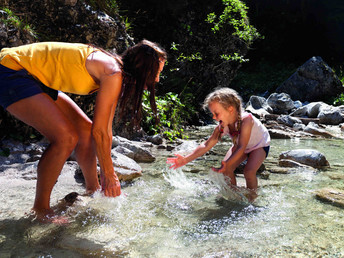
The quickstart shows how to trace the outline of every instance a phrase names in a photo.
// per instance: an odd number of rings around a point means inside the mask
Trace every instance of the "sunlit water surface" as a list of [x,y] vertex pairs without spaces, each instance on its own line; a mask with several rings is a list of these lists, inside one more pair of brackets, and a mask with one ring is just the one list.
[[[305,148],[312,148],[324,153],[331,165],[330,169],[319,171],[293,170],[287,174],[271,173],[268,179],[259,178],[259,196],[254,204],[249,204],[242,193],[235,193],[226,187],[221,177],[210,170],[210,166],[217,166],[230,145],[228,141],[218,144],[211,154],[197,160],[182,170],[170,171],[165,163],[170,152],[158,150],[156,163],[142,164],[144,175],[130,184],[123,185],[121,198],[105,198],[98,194],[78,202],[65,213],[72,220],[69,225],[63,226],[39,224],[28,219],[24,215],[32,206],[35,189],[35,182],[21,179],[0,177],[0,257],[240,257],[344,257],[344,214],[343,209],[318,201],[314,195],[314,191],[326,187],[344,189],[343,179],[343,169],[344,145],[342,140],[311,140],[273,140],[269,156],[266,162],[267,168],[277,164],[279,154],[285,150]],[[52,205],[56,205],[67,193],[74,191],[82,193],[84,188],[79,184],[68,180],[66,175],[61,175],[53,193]],[[199,139],[208,134],[207,129],[202,129],[189,139]],[[245,186],[244,178],[239,175],[238,186]],[[200,171],[196,173],[187,172],[196,167]],[[188,151],[188,146],[179,152]]]

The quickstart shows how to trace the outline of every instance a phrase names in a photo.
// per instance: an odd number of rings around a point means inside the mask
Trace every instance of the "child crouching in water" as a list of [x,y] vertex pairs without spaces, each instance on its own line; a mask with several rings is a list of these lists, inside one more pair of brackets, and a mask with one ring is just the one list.
[[257,195],[256,193],[258,184],[256,173],[268,154],[270,146],[270,136],[267,129],[262,124],[259,120],[250,114],[242,111],[242,102],[241,98],[235,90],[228,88],[219,88],[206,97],[203,107],[209,109],[213,115],[213,119],[219,122],[219,123],[208,140],[201,144],[190,154],[186,156],[175,154],[176,157],[167,159],[167,163],[173,164],[170,168],[178,168],[203,155],[211,149],[224,135],[229,134],[232,140],[233,145],[229,150],[221,163],[220,168],[212,168],[214,172],[222,173],[230,180],[230,184],[236,186],[236,179],[234,171],[243,161],[247,160],[244,170],[244,174],[246,182],[246,186],[252,193],[248,200],[253,201]]

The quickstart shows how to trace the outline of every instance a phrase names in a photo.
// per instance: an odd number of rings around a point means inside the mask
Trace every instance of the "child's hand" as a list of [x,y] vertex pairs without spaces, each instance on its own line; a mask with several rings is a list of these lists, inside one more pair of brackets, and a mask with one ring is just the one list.
[[219,168],[212,167],[212,170],[215,172],[220,173],[224,173],[226,170],[226,163],[227,162],[223,161],[222,160],[221,165]]
[[169,164],[169,163],[174,165],[170,166],[170,169],[176,169],[186,164],[186,162],[183,156],[179,155],[180,154],[175,154],[176,157],[174,158],[167,158],[167,159],[166,163]]

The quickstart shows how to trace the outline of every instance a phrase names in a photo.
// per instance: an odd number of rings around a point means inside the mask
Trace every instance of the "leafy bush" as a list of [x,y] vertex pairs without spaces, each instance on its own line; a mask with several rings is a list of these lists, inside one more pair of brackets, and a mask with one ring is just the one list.
[[333,103],[335,106],[344,105],[344,95],[342,92],[333,102]]
[[[156,120],[154,119],[154,115],[150,107],[149,94],[146,90],[143,97],[142,107],[143,109],[143,115],[142,126],[145,131],[149,134],[156,134],[160,133],[166,138],[172,141],[173,139],[178,138],[184,138],[183,131],[183,127],[186,121],[190,118],[192,113],[197,112],[190,106],[188,107],[184,104],[183,104],[177,94],[170,92],[162,96],[156,97],[157,110],[158,114],[158,119]],[[186,95],[184,99],[192,98],[192,95]]]
[[34,38],[37,38],[36,34],[31,26],[20,19],[13,13],[13,11],[7,8],[0,8],[2,10],[6,13],[7,17],[0,17],[0,23],[3,23],[7,25],[11,25],[18,29],[26,32],[31,34]]
[[[344,69],[342,65],[339,65],[335,67],[334,66],[334,70],[336,74],[342,83],[343,85],[344,83]],[[340,95],[336,97],[333,101],[333,105],[339,106],[340,105],[344,105],[344,93],[341,93]]]

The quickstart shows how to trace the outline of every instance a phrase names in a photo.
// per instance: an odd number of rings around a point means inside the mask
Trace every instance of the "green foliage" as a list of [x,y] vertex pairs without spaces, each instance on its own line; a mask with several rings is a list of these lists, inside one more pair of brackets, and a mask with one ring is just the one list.
[[243,59],[245,58],[241,55],[240,57],[238,53],[234,53],[233,55],[229,55],[223,54],[221,55],[221,59],[225,60],[226,61],[239,61],[241,63],[246,62],[249,60],[247,59]]
[[[342,83],[343,85],[344,83],[344,67],[341,65],[340,65],[336,67],[335,66],[334,70],[336,74]],[[333,101],[333,105],[337,106],[342,105],[344,105],[344,93],[341,93],[340,95],[336,97]]]
[[336,98],[335,99],[333,102],[333,105],[337,106],[342,105],[344,105],[344,93],[342,93]]
[[[248,61],[245,57],[249,46],[253,41],[260,36],[257,31],[249,22],[246,5],[241,0],[222,0],[222,2],[214,2],[192,7],[192,11],[199,15],[185,15],[185,20],[182,19],[178,32],[184,36],[175,37],[170,44],[171,56],[170,54],[171,64],[169,77],[177,77],[187,82],[188,92],[198,93],[195,99],[199,103],[214,87],[225,87],[235,76],[237,70],[241,64]],[[181,84],[176,92],[180,92],[185,90],[185,86]],[[174,86],[168,85],[168,88],[175,88]],[[199,104],[194,103],[195,106]]]
[[[183,104],[177,94],[171,92],[167,93],[163,96],[156,97],[157,110],[158,114],[158,123],[155,123],[154,115],[150,107],[149,97],[149,93],[146,91],[144,92],[142,105],[143,109],[143,117],[142,126],[145,131],[149,134],[153,134],[162,133],[162,135],[171,141],[176,138],[184,138],[183,131],[183,126],[185,125],[185,121],[190,118],[191,112],[196,112],[189,106]],[[192,97],[191,95],[186,95],[184,99],[186,100]]]
[[125,26],[127,32],[130,32],[132,30],[132,26],[130,21],[128,17],[123,17],[123,22]]
[[84,0],[95,9],[98,9],[104,11],[109,15],[111,16],[115,13],[118,13],[119,10],[118,5],[116,0]]
[[33,29],[29,24],[27,24],[24,22],[13,13],[14,12],[7,8],[0,8],[2,10],[6,12],[7,16],[7,18],[0,18],[0,22],[5,24],[14,26],[15,27],[20,30],[25,31],[29,33],[34,37],[37,38],[36,34]]
[[[258,32],[256,28],[249,24],[249,20],[247,15],[247,11],[248,7],[240,0],[222,0],[224,8],[221,14],[217,15],[213,12],[208,14],[205,21],[213,26],[211,29],[215,34],[224,31],[228,31],[227,27],[230,26],[233,30],[232,35],[238,37],[249,45],[253,41],[261,36]],[[228,53],[220,54],[220,58],[225,61],[238,61],[239,63],[248,62],[248,59],[244,59],[244,56],[235,52],[233,53]]]
[[200,52],[196,52],[198,53],[193,53],[189,55],[184,55],[184,53],[181,53],[177,59],[179,61],[188,61],[190,62],[196,60],[202,60],[202,56]]
[[223,4],[225,7],[222,13],[218,16],[213,12],[208,14],[206,21],[213,25],[212,30],[215,33],[219,31],[223,28],[225,24],[229,24],[233,26],[234,30],[233,35],[235,35],[247,42],[251,42],[255,39],[260,36],[257,30],[253,26],[249,24],[248,20],[247,11],[247,7],[242,1],[238,0],[222,0]]

